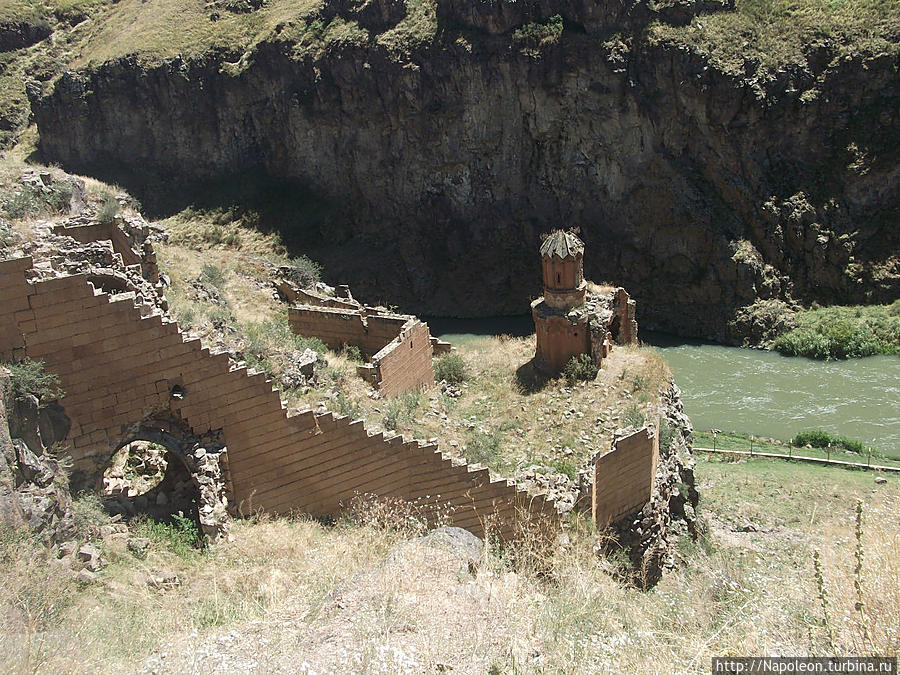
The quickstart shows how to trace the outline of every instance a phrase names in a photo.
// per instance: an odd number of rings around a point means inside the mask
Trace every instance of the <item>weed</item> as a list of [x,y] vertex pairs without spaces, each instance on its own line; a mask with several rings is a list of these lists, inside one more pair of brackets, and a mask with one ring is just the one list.
[[469,437],[464,450],[464,456],[468,462],[481,464],[490,467],[496,467],[501,460],[502,438],[499,432],[495,430],[490,432],[475,430]]
[[438,527],[450,524],[455,509],[452,505],[436,503],[427,498],[410,501],[394,497],[385,497],[368,493],[356,493],[344,508],[343,515],[356,525],[360,526],[394,530],[410,535],[420,535],[432,527]]
[[183,557],[194,554],[203,542],[199,525],[195,520],[179,513],[171,515],[172,523],[161,522],[145,516],[138,516],[133,522],[135,531],[141,536],[145,537],[155,543],[162,545],[176,555]]
[[623,420],[626,426],[637,428],[643,427],[645,423],[645,416],[643,411],[638,405],[631,405],[624,413]]
[[115,222],[115,219],[119,212],[121,207],[118,201],[112,193],[105,192],[102,197],[100,204],[97,210],[97,218],[98,222],[104,225],[109,225]]
[[435,378],[439,381],[443,380],[450,384],[458,385],[465,381],[468,376],[468,372],[466,363],[460,355],[454,352],[450,352],[441,356],[435,360],[434,365]]
[[415,411],[418,407],[421,399],[421,393],[417,390],[406,392],[388,401],[382,420],[386,429],[393,430],[397,430],[401,426],[411,420]]
[[72,505],[72,512],[76,531],[81,538],[87,539],[95,535],[99,527],[109,521],[109,516],[98,495],[92,492],[84,492],[75,496]]
[[26,359],[18,362],[5,364],[6,368],[10,371],[10,388],[14,397],[21,400],[30,395],[35,396],[42,405],[62,397],[63,393],[58,376],[44,370],[44,362],[39,360]]
[[548,464],[559,472],[567,476],[574,481],[576,477],[578,469],[575,463],[566,459],[555,459],[548,462]]
[[582,381],[591,381],[595,379],[597,375],[598,369],[592,358],[589,354],[580,354],[570,358],[565,369],[565,374],[566,378],[569,382]]

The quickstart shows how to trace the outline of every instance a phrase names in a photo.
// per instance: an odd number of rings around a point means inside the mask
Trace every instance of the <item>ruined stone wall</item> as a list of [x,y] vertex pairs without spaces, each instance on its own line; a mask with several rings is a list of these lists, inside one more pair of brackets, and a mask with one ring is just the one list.
[[227,354],[211,354],[197,339],[185,341],[176,324],[157,313],[143,316],[129,293],[113,296],[96,292],[84,274],[30,283],[25,278],[31,259],[0,261],[0,354],[5,359],[27,357],[44,360],[46,369],[59,375],[65,395],[61,402],[72,422],[68,450],[74,461],[73,483],[88,487],[98,484],[107,463],[136,423],[161,415],[176,417],[196,436],[220,429],[228,454],[232,503],[246,513],[259,509],[271,513],[306,512],[316,516],[332,516],[357,493],[371,493],[446,506],[451,523],[483,536],[485,519],[495,519],[500,537],[513,538],[520,523],[542,513],[554,519],[552,503],[539,496],[533,497],[502,480],[493,482],[485,469],[475,471],[465,465],[455,466],[434,447],[368,433],[360,421],[307,411],[290,415],[264,375],[232,368]]
[[363,352],[368,351],[361,346],[366,343],[368,338],[366,328],[359,310],[332,308],[291,307],[289,311],[289,325],[294,333],[307,337],[317,337],[331,349],[340,350],[344,344],[354,344],[360,347]]
[[350,310],[328,307],[301,307],[289,307],[289,323],[293,332],[309,337],[317,337],[332,349],[339,350],[346,344],[357,346],[371,363],[358,367],[357,372],[388,397],[404,391],[433,384],[434,376],[432,364],[433,350],[432,340],[427,326],[414,317],[388,314],[368,314],[365,308]]
[[372,362],[376,369],[379,389],[384,396],[393,396],[408,390],[429,386],[434,383],[434,372],[432,363],[433,351],[428,325],[416,321],[399,336],[373,357]]
[[536,328],[536,341],[537,347],[536,358],[547,372],[558,373],[565,369],[568,362],[573,356],[584,353],[590,353],[590,332],[587,318],[583,317],[573,320],[565,315],[560,315],[541,313],[536,309],[533,314]]
[[640,508],[651,499],[659,456],[659,433],[651,434],[647,427],[615,441],[613,450],[595,460],[592,511],[593,519],[598,528],[603,528]]

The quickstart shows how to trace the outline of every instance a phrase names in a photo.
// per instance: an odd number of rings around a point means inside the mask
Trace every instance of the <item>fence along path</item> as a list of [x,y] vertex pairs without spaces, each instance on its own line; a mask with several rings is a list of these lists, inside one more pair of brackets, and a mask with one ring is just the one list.
[[852,468],[870,469],[879,471],[900,472],[900,467],[867,463],[860,463],[826,458],[805,456],[801,455],[754,451],[750,450],[721,449],[694,447],[694,450],[708,453],[741,455],[745,456],[784,459],[810,462],[822,464],[842,466]]
[[272,513],[305,512],[317,517],[333,516],[357,493],[371,493],[431,505],[446,513],[450,522],[483,537],[486,522],[491,521],[497,535],[508,540],[537,520],[557,524],[558,515],[551,499],[531,494],[507,480],[491,478],[488,470],[454,462],[435,446],[369,432],[363,423],[329,413],[290,412],[264,375],[232,367],[227,354],[213,354],[196,339],[185,339],[175,323],[148,306],[136,306],[133,294],[109,295],[94,288],[84,274],[32,282],[25,277],[33,262],[27,258],[0,262],[0,360],[26,357],[44,360],[46,368],[59,376],[66,396],[60,401],[72,421],[71,449],[76,471],[96,481],[130,426],[156,414],[167,413],[179,419],[196,435],[221,429],[226,443],[232,502],[248,510],[260,509]]

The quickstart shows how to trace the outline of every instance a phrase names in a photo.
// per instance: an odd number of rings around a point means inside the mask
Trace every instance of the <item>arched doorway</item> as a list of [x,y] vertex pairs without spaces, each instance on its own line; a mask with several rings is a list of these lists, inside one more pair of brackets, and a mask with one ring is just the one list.
[[197,523],[206,542],[213,542],[226,533],[229,519],[227,511],[229,492],[224,464],[226,450],[220,431],[196,436],[179,420],[163,415],[148,418],[129,427],[115,446],[115,450],[101,477],[100,494],[108,510],[127,519],[142,514],[159,521],[170,522],[177,516],[190,519]]

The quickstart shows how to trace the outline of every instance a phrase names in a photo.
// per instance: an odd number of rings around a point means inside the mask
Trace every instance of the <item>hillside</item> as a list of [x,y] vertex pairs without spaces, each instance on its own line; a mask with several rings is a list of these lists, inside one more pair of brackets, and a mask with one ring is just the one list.
[[595,256],[587,261],[589,276],[626,285],[642,307],[642,325],[733,342],[751,339],[770,315],[764,305],[887,303],[897,296],[898,38],[897,16],[888,2],[738,2],[734,8],[713,3],[637,3],[626,11],[611,3],[404,3],[173,2],[85,3],[84,20],[69,29],[50,14],[58,38],[20,51],[6,72],[19,89],[16,125],[26,116],[24,80],[38,79],[28,90],[44,160],[128,185],[153,212],[172,213],[191,203],[210,208],[233,206],[283,235],[286,244],[323,262],[330,281],[349,281],[365,301],[390,300],[411,311],[464,316],[521,313],[538,289],[532,252],[547,224],[577,226]]

